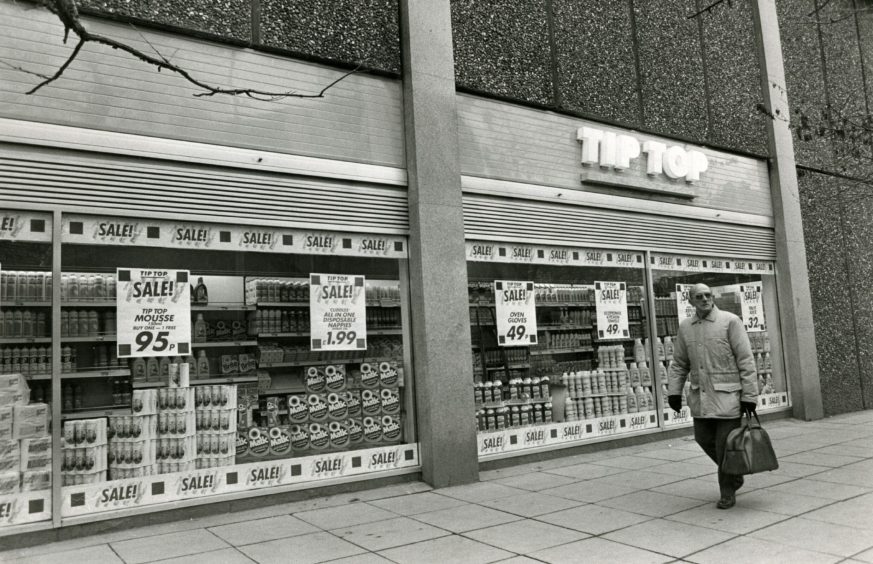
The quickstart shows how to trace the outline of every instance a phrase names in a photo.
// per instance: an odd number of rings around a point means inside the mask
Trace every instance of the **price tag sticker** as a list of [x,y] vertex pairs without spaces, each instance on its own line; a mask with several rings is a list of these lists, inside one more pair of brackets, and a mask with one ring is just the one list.
[[119,358],[173,356],[191,355],[191,320],[189,270],[119,269],[116,273],[118,284],[116,303],[117,311],[117,354]]
[[534,283],[527,281],[494,281],[494,288],[498,341],[498,345],[508,347],[537,345],[537,331],[535,301]]
[[744,325],[747,332],[762,332],[766,330],[762,300],[762,288],[760,283],[753,283],[740,285],[741,303],[741,312]]
[[328,274],[310,274],[310,289],[311,351],[322,351],[366,350],[367,346],[365,276]]
[[627,287],[624,282],[604,281],[595,281],[595,301],[597,317],[597,332],[599,340],[615,340],[628,339],[630,335],[628,321],[627,298]]

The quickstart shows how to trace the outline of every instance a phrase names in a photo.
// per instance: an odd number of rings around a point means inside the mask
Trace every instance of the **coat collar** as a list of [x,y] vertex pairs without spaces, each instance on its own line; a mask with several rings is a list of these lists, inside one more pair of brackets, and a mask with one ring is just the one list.
[[699,317],[696,311],[692,319],[692,324],[696,324],[702,321],[715,322],[715,319],[719,310],[714,303],[713,306],[709,313],[706,317],[702,318]]

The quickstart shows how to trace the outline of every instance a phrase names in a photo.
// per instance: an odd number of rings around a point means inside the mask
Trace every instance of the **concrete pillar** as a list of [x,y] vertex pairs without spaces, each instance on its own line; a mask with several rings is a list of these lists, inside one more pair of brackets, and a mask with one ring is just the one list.
[[410,223],[409,258],[413,348],[418,429],[424,480],[436,488],[478,481],[478,471],[465,253],[455,94],[453,48],[449,0],[401,0],[401,35],[403,58],[403,84]]
[[823,418],[822,400],[803,230],[792,134],[789,128],[790,115],[787,97],[780,36],[775,0],[754,0],[755,23],[762,84],[763,103],[772,118],[767,120],[771,192],[774,212],[777,258],[777,287],[787,375],[790,383],[794,417],[806,420]]

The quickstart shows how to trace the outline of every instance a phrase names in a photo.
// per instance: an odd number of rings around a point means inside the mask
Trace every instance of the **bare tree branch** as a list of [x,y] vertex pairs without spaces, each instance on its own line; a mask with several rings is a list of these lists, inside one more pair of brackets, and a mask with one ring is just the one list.
[[692,19],[697,17],[705,13],[711,12],[715,8],[726,1],[730,7],[731,3],[731,0],[716,0],[704,8],[688,16],[687,15],[687,19]]
[[322,98],[329,89],[361,68],[361,64],[341,76],[314,94],[301,93],[293,90],[275,91],[252,88],[234,88],[212,85],[193,76],[182,67],[173,63],[161,54],[159,50],[141,34],[142,39],[153,49],[157,56],[153,56],[121,41],[89,32],[81,22],[75,0],[38,0],[40,4],[58,17],[64,26],[64,44],[68,39],[71,30],[78,38],[78,42],[70,55],[62,66],[51,77],[5,63],[8,67],[45,79],[26,93],[31,95],[48,84],[60,78],[78,56],[83,46],[88,42],[100,44],[123,51],[140,60],[156,67],[159,72],[164,69],[179,75],[203,91],[192,94],[196,97],[207,97],[217,95],[244,96],[263,101],[274,101],[289,97],[300,98]]

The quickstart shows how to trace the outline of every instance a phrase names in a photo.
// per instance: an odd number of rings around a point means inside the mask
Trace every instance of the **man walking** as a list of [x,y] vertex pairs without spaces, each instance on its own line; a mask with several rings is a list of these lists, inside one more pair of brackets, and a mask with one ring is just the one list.
[[706,284],[695,284],[689,297],[696,314],[681,323],[674,347],[674,357],[668,377],[668,404],[676,412],[682,408],[681,394],[687,378],[690,382],[690,390],[687,395],[687,400],[694,423],[695,440],[709,457],[719,466],[718,477],[720,490],[719,509],[728,509],[736,505],[735,493],[743,484],[743,476],[722,473],[721,466],[724,458],[726,438],[731,431],[741,425],[741,413],[756,411],[758,393],[756,367],[750,343],[742,322],[736,315],[719,310],[714,304],[711,290]]

